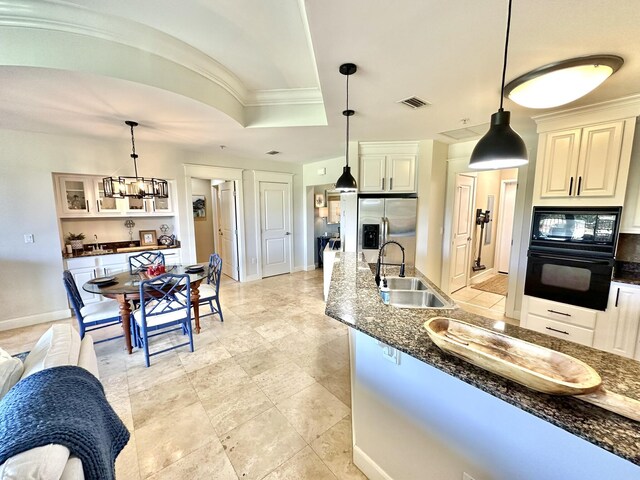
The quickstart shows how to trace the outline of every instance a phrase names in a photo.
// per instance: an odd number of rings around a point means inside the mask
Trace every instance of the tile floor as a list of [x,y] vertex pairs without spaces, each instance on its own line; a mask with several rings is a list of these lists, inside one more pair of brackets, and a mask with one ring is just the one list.
[[[130,442],[118,458],[116,465],[118,480],[167,479],[348,479],[366,479],[351,461],[350,379],[347,327],[324,315],[325,304],[322,299],[322,269],[242,284],[225,279],[220,287],[225,323],[212,316],[202,319],[202,333],[195,336],[196,351],[192,353],[185,348],[171,351],[152,358],[152,366],[146,369],[141,351],[126,356],[120,339],[96,345],[101,378],[109,400],[132,433]],[[470,312],[513,323],[518,321],[504,317],[505,296],[466,287],[451,295],[459,305]],[[0,346],[13,354],[29,350],[50,324],[41,324],[0,333]],[[181,337],[177,334],[158,338],[160,344],[181,341]],[[114,329],[106,329],[93,334],[95,339],[113,335]]]
[[[350,381],[347,327],[323,315],[325,306],[322,297],[322,270],[275,277],[245,284],[223,281],[221,296],[225,322],[221,324],[216,316],[202,319],[202,333],[195,336],[195,353],[185,349],[173,350],[152,358],[151,368],[145,368],[143,354],[137,350],[130,356],[125,354],[121,339],[96,345],[101,379],[110,402],[132,433],[130,442],[116,461],[117,479],[268,479],[362,479],[366,477],[351,463]],[[29,350],[49,325],[43,324],[0,333],[0,346],[13,353]],[[177,342],[180,337],[176,334],[158,338],[162,343]],[[94,335],[95,339],[113,333],[106,330]]]
[[[505,316],[506,296],[480,290],[467,286],[451,294],[451,296],[460,307],[467,311],[493,319],[503,321],[517,325],[519,324],[518,320],[510,318]],[[491,277],[487,277],[482,280],[487,280]]]

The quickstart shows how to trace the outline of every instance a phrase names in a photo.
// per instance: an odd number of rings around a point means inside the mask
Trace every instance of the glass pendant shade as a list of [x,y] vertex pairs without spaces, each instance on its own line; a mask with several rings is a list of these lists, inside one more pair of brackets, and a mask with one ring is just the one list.
[[339,178],[336,183],[335,189],[342,193],[357,192],[357,183],[350,171],[350,167],[346,165],[343,169],[343,174]]
[[501,110],[491,115],[490,129],[477,143],[471,155],[469,168],[482,170],[491,169],[500,169],[517,167],[528,163],[527,151],[523,140],[510,126],[510,112]]
[[613,55],[595,55],[566,60],[541,67],[517,78],[505,86],[505,95],[518,104],[530,108],[550,108],[566,104],[578,99],[595,89],[620,68],[624,62],[623,58]]

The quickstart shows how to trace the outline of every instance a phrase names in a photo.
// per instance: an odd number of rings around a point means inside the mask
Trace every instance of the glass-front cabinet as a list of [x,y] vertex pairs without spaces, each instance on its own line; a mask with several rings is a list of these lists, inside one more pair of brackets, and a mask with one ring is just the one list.
[[59,178],[60,206],[61,212],[66,215],[83,216],[93,213],[91,209],[89,200],[90,196],[91,186],[90,180],[86,178],[78,176],[65,176]]
[[122,209],[121,200],[115,197],[106,197],[104,194],[104,184],[102,179],[94,179],[97,212],[103,214],[120,214]]

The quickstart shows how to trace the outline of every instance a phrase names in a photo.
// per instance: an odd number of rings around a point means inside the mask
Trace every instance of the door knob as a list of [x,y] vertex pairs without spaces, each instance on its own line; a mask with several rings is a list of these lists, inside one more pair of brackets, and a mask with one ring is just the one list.
[[291,233],[290,232],[286,232],[285,235],[291,235]]

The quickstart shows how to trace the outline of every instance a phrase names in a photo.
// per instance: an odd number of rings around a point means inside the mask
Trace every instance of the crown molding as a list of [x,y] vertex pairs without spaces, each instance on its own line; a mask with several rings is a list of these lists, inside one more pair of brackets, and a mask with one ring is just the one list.
[[91,37],[116,43],[152,54],[170,61],[200,75],[224,89],[244,107],[253,106],[316,104],[323,102],[319,88],[309,88],[251,91],[246,88],[237,76],[217,61],[201,51],[174,37],[154,28],[120,17],[95,12],[89,9],[59,0],[0,0],[0,27],[38,29]]

